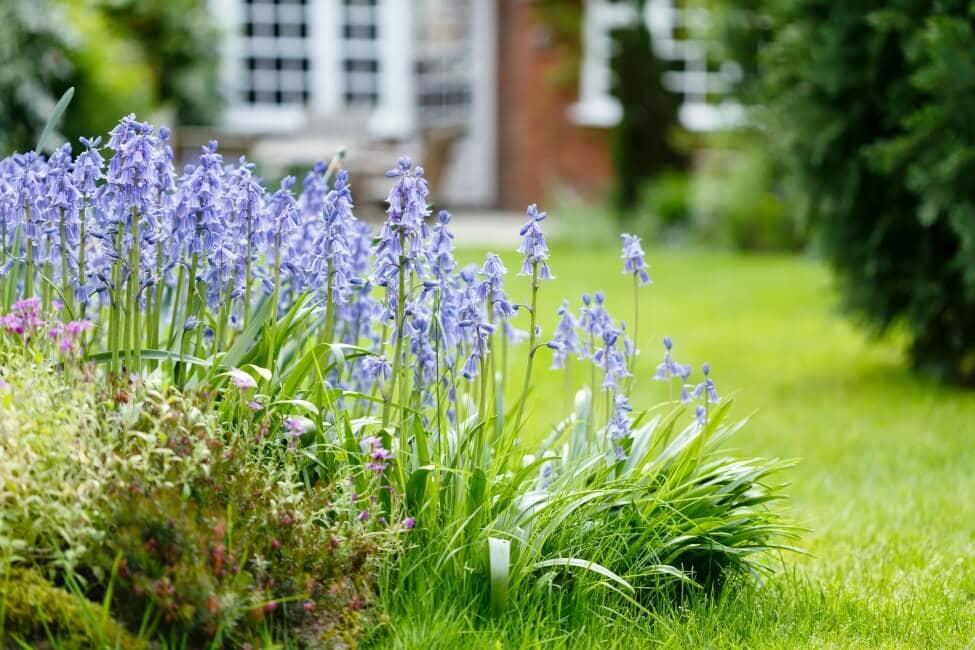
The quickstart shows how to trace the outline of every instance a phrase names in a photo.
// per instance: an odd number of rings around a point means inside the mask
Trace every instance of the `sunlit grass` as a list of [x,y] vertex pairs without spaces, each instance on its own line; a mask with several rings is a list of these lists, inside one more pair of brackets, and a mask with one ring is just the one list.
[[[896,341],[872,341],[837,312],[828,272],[815,261],[791,257],[745,257],[728,253],[651,250],[648,257],[655,285],[640,291],[640,356],[634,400],[639,407],[666,398],[666,389],[649,380],[663,350],[658,342],[665,333],[675,339],[674,357],[685,363],[710,362],[720,392],[734,395],[736,415],[756,414],[732,442],[740,454],[800,459],[799,465],[789,472],[792,516],[809,529],[802,542],[810,555],[786,557],[780,574],[755,592],[732,590],[721,603],[696,603],[658,620],[573,620],[569,611],[560,625],[552,619],[516,614],[491,626],[473,625],[447,593],[439,602],[416,603],[414,612],[394,612],[391,631],[380,643],[401,647],[434,647],[432,639],[453,639],[476,647],[641,647],[657,643],[677,647],[962,647],[975,642],[975,394],[930,383],[907,371]],[[554,249],[552,268],[558,279],[544,287],[539,304],[545,331],[550,334],[560,298],[604,288],[613,315],[632,322],[631,279],[622,275],[616,250]],[[561,373],[538,372],[529,430],[543,436],[548,426],[565,414]],[[513,294],[523,299],[514,277],[508,280]],[[509,269],[518,270],[514,254],[506,254]],[[465,250],[465,259],[481,259],[483,255]]]

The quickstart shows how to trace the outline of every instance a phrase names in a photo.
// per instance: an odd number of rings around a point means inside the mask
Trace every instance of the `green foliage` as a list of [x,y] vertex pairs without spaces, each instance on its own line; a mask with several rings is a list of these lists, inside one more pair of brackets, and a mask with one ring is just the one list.
[[704,159],[696,179],[694,202],[695,229],[704,240],[730,245],[739,250],[798,250],[804,245],[805,239],[795,206],[788,201],[779,181],[780,172],[767,152],[749,140],[738,139],[738,148],[734,151],[715,149]]
[[652,219],[655,227],[663,230],[688,227],[691,218],[693,197],[692,188],[692,180],[687,174],[674,171],[668,171],[655,176],[646,186],[640,195],[641,213]]
[[[218,38],[205,2],[198,0],[159,1],[97,0],[35,0],[0,3],[0,58],[3,62],[0,85],[0,152],[31,150],[58,98],[71,85],[78,92],[57,135],[72,140],[109,131],[120,114],[150,112],[162,102],[174,108],[181,123],[210,123],[222,105],[216,85]],[[47,148],[54,146],[58,138],[50,139]]]
[[524,455],[525,448],[504,431],[494,444],[495,456],[481,467],[471,468],[455,450],[432,445],[429,464],[420,465],[408,460],[405,485],[409,512],[417,516],[418,527],[398,561],[385,572],[382,590],[394,611],[409,611],[413,601],[435,601],[441,593],[471,605],[477,614],[499,616],[539,609],[557,617],[560,609],[574,608],[588,617],[597,611],[623,613],[633,606],[642,614],[673,605],[678,598],[701,587],[717,591],[725,581],[763,568],[753,557],[790,540],[796,533],[768,503],[782,497],[778,486],[767,479],[787,466],[779,461],[735,460],[719,452],[724,440],[742,426],[722,423],[729,403],[718,411],[704,430],[695,423],[680,424],[682,412],[656,416],[633,430],[627,461],[608,464],[604,447],[605,431],[589,429],[591,405],[588,389],[579,393],[575,414],[558,426],[535,455]]
[[[118,556],[122,559],[115,588],[118,617],[136,629],[148,611],[153,613],[157,624],[198,644],[211,639],[238,644],[257,641],[268,626],[281,627],[313,648],[339,637],[367,613],[359,613],[372,598],[367,569],[378,549],[365,535],[347,496],[335,487],[321,483],[306,489],[288,457],[288,449],[264,439],[255,453],[252,439],[217,433],[186,418],[196,410],[183,400],[170,399],[165,402],[149,401],[137,428],[151,430],[158,443],[148,446],[146,464],[109,489],[105,528],[110,533],[95,564],[106,572]],[[167,423],[160,431],[155,422]]]
[[767,106],[767,118],[810,212],[809,216],[837,273],[849,309],[880,330],[902,323],[911,334],[910,353],[915,366],[944,378],[975,382],[975,197],[970,179],[975,171],[975,128],[968,117],[975,108],[972,90],[975,85],[975,27],[970,1],[898,0],[894,2],[834,3],[817,0],[794,2],[772,0],[756,5],[757,21],[767,26],[760,37],[740,40],[754,48],[766,39],[753,82]]
[[177,120],[182,124],[209,124],[216,118],[220,103],[217,74],[219,62],[219,33],[213,23],[210,5],[202,0],[95,0],[97,4],[115,30],[120,28],[138,44],[155,81],[157,95],[165,104],[175,107]]
[[98,398],[93,384],[66,377],[38,358],[4,355],[0,349],[0,375],[6,384],[0,390],[0,498],[0,559],[27,561],[49,561],[53,559],[66,566],[73,566],[82,554],[101,539],[101,533],[94,520],[103,500],[101,462],[111,445],[102,438],[99,423]]
[[71,39],[71,32],[65,29],[66,21],[62,11],[57,11],[49,1],[39,0],[35,2],[0,2],[0,59],[3,63],[0,82],[0,151],[32,148],[59,96],[73,82],[73,68],[65,52]]
[[[834,312],[829,270],[805,255],[744,255],[734,251],[650,248],[646,250],[653,277],[652,299],[640,302],[640,325],[648,342],[680,330],[680,357],[707,359],[721,372],[719,386],[734,392],[734,414],[758,413],[724,445],[726,452],[802,460],[779,479],[789,481],[788,515],[808,529],[801,542],[809,554],[772,553],[754,557],[779,568],[754,586],[733,582],[716,595],[695,588],[673,606],[617,615],[619,594],[603,587],[587,594],[588,603],[567,599],[549,607],[583,571],[563,570],[558,581],[539,587],[540,598],[512,604],[501,619],[473,619],[464,596],[446,586],[391,608],[387,633],[370,648],[611,648],[728,648],[778,650],[834,648],[957,648],[970,644],[975,623],[975,555],[969,522],[975,517],[975,475],[972,471],[971,422],[975,422],[975,393],[933,383],[903,367],[898,337],[872,341]],[[573,261],[559,266],[553,290],[539,302],[543,331],[553,331],[561,295],[599,285],[610,296],[625,295],[631,279],[619,273],[616,246],[553,250],[553,258]],[[534,394],[541,396],[524,437],[544,436],[549,422],[570,409],[562,406],[563,377],[540,371]],[[666,387],[649,380],[660,357],[649,343],[635,362],[635,410],[668,398]],[[478,251],[465,251],[461,263],[484,258]]]
[[0,637],[0,642],[4,641],[4,633],[24,643],[54,641],[57,648],[77,648],[112,647],[120,650],[145,647],[124,628],[111,618],[102,615],[97,604],[86,601],[76,595],[54,585],[35,571],[16,567],[7,571],[0,567]]
[[[613,162],[616,181],[613,197],[614,204],[620,214],[624,214],[636,206],[641,188],[653,174],[669,168],[683,168],[686,164],[685,156],[673,144],[673,133],[678,127],[677,115],[678,105],[677,97],[662,86],[662,66],[654,55],[650,34],[643,20],[637,20],[631,25],[613,31],[614,52],[611,62],[614,78],[612,92],[622,106],[622,116],[612,135]],[[631,1],[638,15],[642,15],[643,0]]]
[[[78,607],[87,612],[87,597],[104,601],[103,609],[140,638],[165,638],[179,646],[288,638],[293,648],[351,644],[377,622],[380,612],[374,605],[376,559],[392,548],[397,529],[368,529],[359,520],[352,485],[337,471],[330,482],[310,482],[299,471],[304,463],[283,443],[278,420],[258,417],[245,428],[225,430],[211,396],[201,393],[182,395],[165,387],[136,382],[103,385],[96,368],[68,360],[62,366],[45,360],[43,339],[12,349],[0,348],[0,527],[0,568],[15,565],[15,589],[21,593],[22,567],[34,567],[71,591],[55,588],[47,618],[32,616],[26,605],[47,608],[49,602],[31,591],[27,601],[11,595],[6,611],[0,597],[0,630],[33,639],[46,619],[60,617],[69,625]],[[54,626],[51,633],[69,648],[80,632]],[[93,624],[86,628],[101,634],[110,628]]]

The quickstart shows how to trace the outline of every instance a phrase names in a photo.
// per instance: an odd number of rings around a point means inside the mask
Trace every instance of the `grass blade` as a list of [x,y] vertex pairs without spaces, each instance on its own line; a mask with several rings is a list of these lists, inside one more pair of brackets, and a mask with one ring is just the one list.
[[74,87],[69,87],[61,97],[55,106],[51,115],[41,133],[34,151],[41,152],[46,141],[49,136],[72,100],[74,93]]

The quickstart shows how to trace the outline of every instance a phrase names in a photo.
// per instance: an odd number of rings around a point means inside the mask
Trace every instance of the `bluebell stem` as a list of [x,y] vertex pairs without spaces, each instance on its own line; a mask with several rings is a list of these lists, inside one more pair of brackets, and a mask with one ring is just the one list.
[[[387,197],[387,216],[382,229],[377,250],[376,284],[386,287],[388,306],[394,293],[396,309],[394,327],[395,345],[391,393],[395,393],[395,385],[399,382],[401,403],[406,403],[406,385],[400,376],[400,369],[403,363],[403,340],[404,312],[407,295],[406,274],[410,268],[419,274],[420,268],[419,260],[422,249],[422,241],[429,233],[424,220],[429,213],[427,202],[428,189],[422,167],[413,167],[412,160],[403,156],[398,162],[397,168],[387,172],[387,177],[397,179]],[[406,448],[406,422],[407,412],[403,408],[400,429],[401,448]],[[385,429],[389,424],[391,400],[387,400],[383,407],[382,425]],[[393,287],[394,278],[397,286]]]
[[249,323],[252,303],[252,290],[255,279],[254,265],[262,243],[261,237],[266,195],[264,188],[253,175],[254,164],[241,157],[236,168],[228,176],[225,197],[227,203],[225,213],[237,216],[233,237],[240,247],[238,258],[238,266],[242,261],[243,269],[238,269],[243,285],[243,327]]
[[357,220],[352,211],[353,205],[347,170],[339,170],[336,176],[334,189],[327,194],[322,206],[323,218],[321,233],[314,243],[315,256],[312,262],[311,273],[317,279],[316,283],[323,292],[326,309],[325,325],[322,338],[323,342],[331,342],[334,338],[337,308],[348,300],[353,272],[350,266],[353,254],[348,245],[354,240],[354,225]]
[[539,212],[536,204],[530,204],[527,209],[528,220],[519,231],[522,240],[518,250],[524,256],[520,274],[531,276],[531,290],[529,344],[525,378],[517,413],[513,421],[516,432],[521,427],[525,404],[529,387],[538,331],[537,320],[537,296],[541,281],[554,279],[547,264],[549,252],[540,223],[548,216],[545,212]]
[[46,203],[50,212],[47,218],[48,223],[57,224],[57,237],[52,239],[54,243],[50,248],[51,263],[55,257],[60,264],[61,294],[71,314],[75,313],[74,300],[76,293],[76,284],[72,279],[73,265],[69,265],[69,252],[77,249],[80,237],[80,222],[79,215],[83,207],[81,191],[77,188],[71,170],[72,165],[71,146],[66,144],[51,155],[48,166]]

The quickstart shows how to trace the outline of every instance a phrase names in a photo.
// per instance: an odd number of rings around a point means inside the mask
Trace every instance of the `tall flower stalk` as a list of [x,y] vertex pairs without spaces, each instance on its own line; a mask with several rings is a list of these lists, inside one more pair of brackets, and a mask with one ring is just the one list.
[[524,255],[520,274],[531,276],[531,295],[529,309],[530,321],[526,370],[517,413],[513,421],[514,431],[521,429],[525,405],[530,386],[533,362],[536,351],[539,332],[537,321],[537,303],[538,291],[542,281],[553,279],[547,263],[549,252],[540,223],[546,218],[547,213],[538,211],[537,205],[531,204],[527,210],[528,220],[519,231],[522,241],[517,251]]

